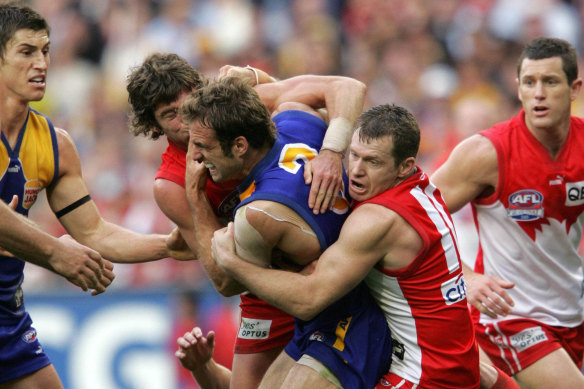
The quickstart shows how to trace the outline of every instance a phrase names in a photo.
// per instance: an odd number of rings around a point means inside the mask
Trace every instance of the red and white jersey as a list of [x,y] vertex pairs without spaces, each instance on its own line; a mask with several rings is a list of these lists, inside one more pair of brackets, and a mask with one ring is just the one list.
[[[528,318],[553,326],[575,327],[583,322],[583,272],[582,259],[578,253],[584,219],[584,119],[572,117],[568,138],[555,160],[527,129],[523,109],[517,116],[480,133],[492,142],[497,152],[499,177],[495,193],[488,197],[474,201],[473,207],[479,235],[479,252],[475,267],[476,271],[495,276],[515,283],[515,287],[506,291],[515,302],[511,314],[503,319]],[[497,320],[481,314],[480,322],[487,324]]]
[[391,271],[378,265],[365,277],[372,294],[384,311],[392,333],[393,347],[393,358],[390,372],[423,387],[462,388],[477,388],[479,381],[478,349],[466,298],[466,290],[453,223],[439,191],[429,180],[426,174],[418,167],[416,173],[400,184],[363,203],[373,203],[382,205],[396,212],[416,230],[423,241],[423,248],[410,265],[397,271]]

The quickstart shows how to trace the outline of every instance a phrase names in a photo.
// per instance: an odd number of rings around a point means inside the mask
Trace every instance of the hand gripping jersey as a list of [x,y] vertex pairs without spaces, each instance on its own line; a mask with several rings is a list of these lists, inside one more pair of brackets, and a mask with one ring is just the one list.
[[[35,202],[40,191],[49,185],[58,175],[58,148],[55,130],[48,118],[29,108],[27,120],[21,129],[14,147],[11,147],[5,135],[1,132],[0,153],[0,198],[5,202],[9,202],[13,195],[18,195],[19,199],[16,211],[26,216],[30,208]],[[0,384],[36,371],[50,363],[36,337],[36,330],[31,327],[32,321],[24,306],[21,286],[24,277],[23,272],[25,262],[19,258],[0,256]]]
[[[569,135],[555,161],[529,131],[525,124],[523,109],[517,116],[480,133],[492,142],[497,152],[499,172],[499,178],[495,193],[485,199],[477,199],[472,203],[478,229],[480,247],[475,267],[477,271],[516,283],[515,287],[506,290],[515,303],[510,314],[503,319],[529,318],[553,326],[575,327],[583,322],[583,273],[582,260],[578,254],[578,247],[582,237],[582,225],[584,221],[584,119],[571,117]],[[497,320],[482,314],[479,322],[487,324]]]
[[467,306],[466,291],[453,223],[440,193],[430,182],[426,174],[417,166],[417,172],[399,185],[357,205],[370,203],[382,205],[396,212],[416,230],[423,241],[423,248],[410,265],[397,271],[391,271],[377,264],[365,278],[372,294],[384,311],[392,333],[393,347],[393,357],[390,372],[424,388],[479,388],[478,348],[475,341],[473,326]]
[[[391,345],[390,334],[383,314],[369,293],[363,282],[308,322],[296,319],[294,339],[284,349],[296,361],[304,354],[312,356],[329,368],[346,388],[372,388],[389,366]],[[294,210],[309,224],[316,235],[323,251],[336,240],[349,211],[348,201],[343,193],[331,211],[316,216],[308,206],[310,187],[304,183],[302,162],[314,158],[320,149],[327,127],[325,122],[313,115],[300,111],[284,111],[273,118],[278,130],[278,139],[270,151],[253,169],[239,186],[241,202],[238,207],[256,200],[269,200],[283,204]],[[347,178],[344,174],[344,190],[347,186]]]
[[[240,295],[241,301],[241,327],[235,345],[235,353],[245,354],[261,352],[277,348],[283,348],[292,337],[294,328],[294,320],[290,315],[270,305],[252,294],[246,293]],[[216,216],[225,223],[233,219],[233,214],[235,207],[239,202],[239,198],[236,188],[238,182],[232,181],[221,183],[216,183],[208,176],[205,190]],[[169,140],[168,147],[162,155],[162,162],[155,178],[169,180],[185,188],[186,152]],[[249,330],[253,325],[254,331]]]

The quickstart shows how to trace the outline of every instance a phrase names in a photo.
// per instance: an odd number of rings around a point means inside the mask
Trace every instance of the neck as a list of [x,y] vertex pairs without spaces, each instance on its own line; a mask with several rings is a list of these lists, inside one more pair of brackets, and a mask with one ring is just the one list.
[[546,128],[528,127],[529,130],[538,141],[548,152],[553,159],[555,159],[560,151],[567,138],[569,133],[570,123],[569,118],[567,122],[553,128]]
[[247,177],[251,172],[256,165],[267,155],[271,148],[263,148],[261,149],[250,149],[245,156],[244,167],[242,171],[243,177]]
[[24,124],[27,116],[29,107],[28,103],[18,101],[12,98],[4,98],[0,95],[0,127],[2,132],[9,138],[17,135]]

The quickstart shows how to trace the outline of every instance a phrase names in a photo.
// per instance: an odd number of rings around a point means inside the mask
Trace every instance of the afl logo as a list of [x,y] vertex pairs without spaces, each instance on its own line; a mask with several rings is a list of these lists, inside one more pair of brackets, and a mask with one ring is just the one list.
[[35,329],[31,329],[22,335],[22,339],[27,343],[33,343],[35,340],[36,342],[36,331]]
[[542,194],[536,190],[526,189],[515,192],[509,196],[509,206],[507,210],[508,216],[517,221],[529,221],[544,217],[543,202],[544,198]]

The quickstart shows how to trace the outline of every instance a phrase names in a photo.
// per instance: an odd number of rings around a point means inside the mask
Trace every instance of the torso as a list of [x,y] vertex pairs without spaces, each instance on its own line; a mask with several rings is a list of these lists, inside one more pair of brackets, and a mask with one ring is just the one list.
[[[515,283],[515,287],[506,291],[515,302],[511,315],[505,319],[528,317],[553,326],[576,326],[583,321],[582,298],[584,277],[581,259],[578,254],[584,219],[584,120],[572,117],[569,136],[555,158],[528,131],[521,112],[516,118],[481,133],[491,140],[498,154],[499,179],[495,194],[473,202],[479,229],[480,249],[476,267],[477,271],[496,276]],[[481,321],[486,323],[494,320],[482,314]]]

